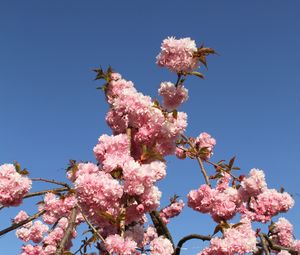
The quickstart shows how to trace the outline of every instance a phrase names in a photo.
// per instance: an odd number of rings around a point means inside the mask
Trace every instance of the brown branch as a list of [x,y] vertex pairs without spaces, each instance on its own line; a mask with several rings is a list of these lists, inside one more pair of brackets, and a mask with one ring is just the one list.
[[74,207],[71,212],[71,216],[67,227],[65,231],[65,233],[59,244],[59,245],[55,253],[55,255],[62,255],[64,252],[65,247],[74,228],[76,219],[77,212],[77,208],[75,207]]
[[262,247],[266,255],[270,255],[270,251],[269,250],[268,245],[264,236],[261,232],[259,235],[261,241]]
[[180,255],[181,249],[184,243],[190,240],[195,239],[199,239],[203,241],[210,241],[212,237],[211,236],[207,236],[196,234],[191,234],[186,236],[181,239],[180,240],[177,245],[175,251],[173,255]]
[[[212,187],[211,186],[209,179],[209,178],[203,164],[202,160],[200,156],[196,156],[196,158],[200,167],[200,169],[205,180],[205,182],[208,186]],[[195,150],[195,147],[194,146],[186,135],[182,134],[181,133],[181,137],[189,144],[189,146]]]
[[[85,221],[91,229],[93,232],[98,238],[99,239],[104,242],[105,242],[105,240],[102,236],[97,230],[91,223],[87,218],[84,213],[80,205],[77,202],[77,206],[81,213]],[[111,255],[110,251],[109,253],[108,251],[109,255]]]
[[150,216],[155,227],[157,232],[158,236],[163,235],[168,239],[169,239],[173,246],[174,248],[175,246],[172,237],[168,228],[164,222],[162,220],[160,216],[158,211],[155,210],[155,211],[150,212]]
[[20,222],[16,224],[13,224],[9,227],[0,231],[0,236],[4,235],[5,234],[22,226],[25,225],[25,224],[30,222],[44,214],[47,211],[43,210],[39,212],[38,212],[32,216],[23,221]]
[[66,187],[66,188],[71,189],[69,185],[67,183],[63,182],[59,182],[54,180],[50,180],[42,178],[31,178],[32,181],[40,181],[54,184]]

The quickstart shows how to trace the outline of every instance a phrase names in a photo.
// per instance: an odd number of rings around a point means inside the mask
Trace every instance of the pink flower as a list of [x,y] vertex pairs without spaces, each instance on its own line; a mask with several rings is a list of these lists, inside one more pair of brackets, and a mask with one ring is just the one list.
[[[15,225],[16,224],[21,222],[29,218],[28,214],[24,211],[22,210],[15,216],[14,221]],[[29,222],[24,225],[22,225],[26,228],[30,228],[32,226],[32,222],[33,221]]]
[[76,199],[74,195],[70,195],[62,198],[57,197],[55,194],[51,193],[47,193],[45,196],[44,200],[43,209],[47,212],[43,215],[43,219],[46,223],[51,224],[55,223],[56,221],[62,217],[68,216],[70,214],[71,210],[75,205],[77,200]]
[[197,48],[195,42],[189,38],[175,39],[175,37],[169,37],[163,40],[161,47],[161,51],[157,57],[156,56],[157,61],[156,63],[160,66],[165,67],[174,72],[190,72],[198,68],[198,58],[193,56],[197,52]]
[[168,206],[164,208],[160,211],[160,216],[166,225],[169,221],[169,219],[178,216],[181,212],[182,210],[185,205],[183,201],[184,200],[178,200],[180,201],[175,201],[173,202]]
[[136,242],[135,242],[129,238],[124,238],[116,234],[117,235],[112,235],[108,236],[105,240],[105,246],[107,250],[111,253],[115,253],[119,255],[131,255],[135,253],[135,248],[136,250],[137,246]]
[[33,246],[30,244],[27,245],[22,247],[22,251],[21,255],[45,255],[45,252],[44,254],[42,246]]
[[12,164],[5,164],[0,166],[0,203],[4,206],[17,206],[21,204],[23,197],[27,194],[31,187],[32,182],[31,181],[28,177],[23,176],[18,173],[17,172],[14,165]]
[[166,238],[162,236],[156,238],[150,242],[150,254],[153,255],[169,255],[173,254],[174,250],[172,244],[169,239]]
[[252,197],[249,204],[251,211],[247,211],[245,212],[252,220],[259,221],[264,223],[270,220],[274,216],[281,212],[287,212],[294,205],[294,201],[292,197],[286,192],[282,193],[277,192],[275,189],[267,189],[260,193],[256,198]]
[[256,231],[252,230],[250,222],[245,221],[241,226],[225,229],[224,236],[223,238],[215,237],[211,239],[209,247],[205,248],[202,252],[198,253],[198,255],[213,255],[217,254],[224,255],[230,255],[239,254],[252,253],[257,250],[256,245]]
[[195,147],[204,155],[200,155],[203,157],[207,159],[209,159],[213,154],[213,149],[216,144],[216,140],[213,138],[212,138],[210,134],[203,132],[195,139]]
[[176,87],[173,83],[169,82],[164,82],[160,84],[160,89],[158,90],[159,94],[163,97],[163,104],[166,109],[170,111],[171,111],[177,108],[188,99],[188,90],[182,85],[180,85]]
[[216,193],[216,191],[212,189],[207,185],[201,185],[199,189],[190,191],[188,195],[188,206],[195,210],[203,213],[207,213],[211,211],[213,203],[212,205],[212,202],[214,197]]
[[242,181],[241,184],[242,187],[241,192],[245,193],[249,196],[256,196],[261,193],[261,192],[267,188],[267,185],[265,181],[265,176],[263,171],[258,169],[254,169],[256,168],[250,170],[250,176]]
[[277,222],[276,222],[271,230],[272,234],[272,239],[278,244],[287,247],[291,247],[293,243],[294,240],[293,235],[293,227],[291,223],[286,219],[282,217],[280,218],[279,218]]
[[118,168],[123,168],[124,163],[131,159],[130,154],[130,142],[128,136],[125,134],[118,134],[120,135],[113,136],[103,135],[99,138],[99,142],[94,148],[94,152],[97,159],[102,164],[104,172],[110,172]]

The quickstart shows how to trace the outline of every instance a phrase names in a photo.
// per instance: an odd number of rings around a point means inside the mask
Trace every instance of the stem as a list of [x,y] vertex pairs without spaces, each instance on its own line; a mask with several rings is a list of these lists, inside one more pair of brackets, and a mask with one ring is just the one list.
[[31,178],[32,181],[40,181],[54,184],[66,187],[66,188],[71,189],[69,185],[67,183],[55,181],[56,180],[50,180],[42,178]]
[[0,236],[4,235],[5,234],[22,226],[29,222],[30,222],[44,214],[47,211],[43,210],[39,212],[38,212],[32,216],[27,219],[16,224],[13,224],[9,227],[0,231]]
[[262,247],[266,255],[270,255],[270,254],[266,240],[262,233],[260,233],[259,236],[261,241]]
[[178,72],[177,76],[177,80],[175,86],[176,88],[180,83],[180,79],[181,81],[182,74],[179,74]]
[[199,239],[203,241],[209,241],[211,240],[211,236],[207,236],[196,234],[192,234],[188,235],[184,237],[178,242],[177,246],[173,255],[180,255],[181,249],[184,243],[190,240],[195,239]]
[[62,255],[67,242],[68,242],[70,235],[71,235],[75,225],[75,222],[77,213],[77,209],[75,206],[72,210],[70,219],[68,225],[68,226],[62,239],[55,253],[55,255]]
[[77,202],[77,207],[78,207],[85,221],[92,230],[95,235],[102,241],[105,242],[105,240],[102,236],[97,230],[91,223],[87,218],[83,212],[83,211],[80,205]]
[[[196,156],[196,158],[200,167],[200,169],[205,180],[205,182],[208,186],[212,187],[211,186],[209,179],[209,178],[203,164],[202,160],[200,156]],[[190,145],[191,149],[192,147],[195,151],[195,147],[194,146],[186,135],[182,134],[181,133],[181,137]]]
[[227,173],[233,178],[237,180],[239,179],[230,172],[225,171],[223,168],[216,164],[206,159],[204,159],[204,161],[212,165],[216,168],[222,171]]
[[173,246],[174,248],[175,246],[172,237],[168,228],[164,222],[162,220],[157,210],[150,212],[150,215],[153,223],[156,229],[158,236],[163,235],[168,239],[169,239]]

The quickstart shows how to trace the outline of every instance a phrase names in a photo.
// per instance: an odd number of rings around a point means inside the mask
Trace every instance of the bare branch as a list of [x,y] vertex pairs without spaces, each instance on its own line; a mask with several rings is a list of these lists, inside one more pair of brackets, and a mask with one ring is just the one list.
[[68,242],[70,235],[71,235],[75,225],[76,216],[77,214],[77,209],[75,206],[72,210],[70,219],[68,225],[68,226],[65,231],[65,233],[55,253],[55,255],[62,255],[64,251],[66,243]]
[[66,188],[71,189],[69,185],[67,183],[63,182],[59,182],[54,180],[50,180],[42,178],[31,178],[32,181],[40,181],[54,184],[66,187]]
[[186,236],[181,239],[180,240],[177,245],[175,250],[174,255],[180,255],[181,249],[184,243],[190,240],[195,239],[199,239],[203,241],[210,241],[212,237],[211,236],[207,236],[196,234],[191,234]]

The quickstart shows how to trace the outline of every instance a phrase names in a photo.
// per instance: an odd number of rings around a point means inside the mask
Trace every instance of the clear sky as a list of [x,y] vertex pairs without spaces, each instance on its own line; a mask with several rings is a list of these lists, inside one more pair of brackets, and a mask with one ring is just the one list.
[[[177,0],[163,1],[102,1],[98,0],[80,1],[45,1],[37,0],[17,1],[0,1],[0,164],[16,160],[31,171],[29,176],[62,179],[69,159],[94,161],[92,149],[101,133],[111,133],[104,120],[107,107],[102,94],[95,89],[100,84],[93,81],[94,74],[91,70],[96,67],[111,65],[127,79],[132,80],[141,92],[156,97],[160,81],[175,80],[175,76],[155,65],[155,57],[158,53],[161,41],[168,36],[189,37],[216,49],[220,55],[208,58],[209,66],[205,80],[190,78],[186,83],[191,99],[181,108],[189,114],[188,135],[197,135],[205,130],[218,140],[213,160],[228,159],[236,154],[238,164],[246,174],[251,168],[264,169],[270,187],[278,188],[283,187],[295,197],[296,205],[287,216],[294,225],[296,237],[300,239],[300,198],[299,175],[300,141],[300,88],[299,67],[300,49],[299,17],[300,2],[296,0],[263,0],[242,1],[238,0],[182,1]],[[166,204],[169,196],[176,192],[185,200],[189,190],[197,188],[203,181],[196,162],[189,160],[181,161],[168,157],[168,177],[159,185],[164,192],[162,204]],[[214,227],[208,216],[201,216],[186,207],[181,217],[175,219],[169,224],[176,240],[181,236],[191,233],[210,234]],[[22,243],[12,233],[0,238],[1,254],[18,254]],[[10,218],[16,215],[19,209],[11,208],[0,211],[0,228],[8,227]],[[192,242],[182,254],[197,254],[202,242]],[[35,204],[28,201],[21,208],[33,214],[36,210]],[[33,190],[39,190],[45,186],[35,186]]]

